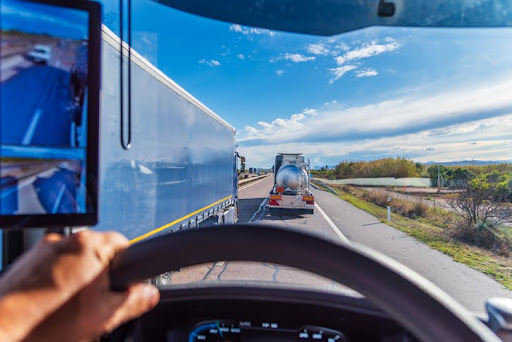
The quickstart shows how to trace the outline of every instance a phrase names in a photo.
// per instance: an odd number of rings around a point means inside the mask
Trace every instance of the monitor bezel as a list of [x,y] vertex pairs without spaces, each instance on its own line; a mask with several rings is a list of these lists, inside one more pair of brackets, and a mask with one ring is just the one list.
[[101,17],[102,7],[98,2],[79,0],[72,1],[60,0],[20,0],[20,1],[44,4],[87,11],[89,15],[88,60],[88,85],[87,140],[86,161],[87,213],[61,214],[31,214],[9,215],[0,215],[0,229],[59,227],[93,226],[98,223],[98,188],[99,140],[99,114],[100,92],[101,62]]

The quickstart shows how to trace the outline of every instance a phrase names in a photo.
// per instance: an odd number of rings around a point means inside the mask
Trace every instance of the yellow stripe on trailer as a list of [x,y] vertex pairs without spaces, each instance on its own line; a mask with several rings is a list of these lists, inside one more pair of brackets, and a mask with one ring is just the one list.
[[232,196],[230,195],[205,207],[204,207],[189,214],[162,226],[151,231],[138,237],[131,240],[130,241],[131,244],[138,242],[157,233],[178,223],[199,213],[214,206],[231,198]]

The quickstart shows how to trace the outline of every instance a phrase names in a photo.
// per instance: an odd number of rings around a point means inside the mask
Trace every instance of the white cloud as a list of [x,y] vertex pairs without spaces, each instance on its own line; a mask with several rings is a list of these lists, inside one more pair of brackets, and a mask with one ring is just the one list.
[[332,105],[337,103],[337,100],[333,100],[329,102],[325,102],[323,105],[325,106]]
[[375,69],[369,68],[364,69],[355,71],[355,73],[358,78],[365,77],[369,77],[378,75],[378,73]]
[[276,70],[276,74],[279,76],[282,76],[283,75],[285,71],[283,70]]
[[337,80],[344,76],[344,74],[348,72],[357,68],[359,68],[357,66],[353,65],[345,65],[338,67],[329,69],[330,73],[334,76],[330,79],[329,83],[332,83]]
[[316,43],[318,44],[312,44],[308,45],[307,50],[309,53],[317,55],[327,55],[331,52],[330,51],[325,45],[321,43]]
[[202,59],[198,62],[201,64],[205,64],[211,67],[216,66],[220,66],[220,62],[216,60],[210,60]]
[[259,121],[257,124],[258,128],[250,126],[246,126],[245,128],[247,135],[247,139],[255,139],[264,138],[270,136],[285,134],[294,134],[299,131],[301,131],[305,128],[302,122],[306,117],[303,113],[299,113],[291,115],[289,119],[284,119],[278,118],[270,123]]
[[318,113],[319,112],[315,109],[313,109],[307,108],[303,110],[302,113],[308,115],[317,115]]
[[253,35],[251,34],[260,35],[268,35],[272,37],[275,36],[275,32],[267,29],[257,28],[243,26],[236,24],[232,24],[234,25],[230,25],[229,30],[234,32],[241,33],[244,35]]
[[343,51],[341,52],[350,50],[349,44],[348,46],[347,44],[343,42],[339,44],[338,43],[335,47],[335,50],[341,51]]
[[306,56],[299,54],[293,54],[287,53],[284,55],[284,59],[289,60],[295,63],[310,61],[312,61],[316,59],[316,57],[312,56]]
[[378,55],[398,49],[401,45],[390,37],[386,37],[384,40],[385,44],[380,44],[375,40],[369,43],[364,43],[359,47],[352,50],[348,51],[344,54],[335,58],[335,60],[338,65],[342,65],[348,62],[362,59],[367,58]]
[[274,63],[281,60],[287,60],[291,61],[295,63],[299,63],[303,62],[312,61],[316,59],[316,57],[314,56],[306,56],[301,54],[295,53],[284,53],[286,54],[277,57],[273,57],[268,60],[272,63]]
[[[239,148],[242,155],[254,162],[256,166],[268,167],[272,165],[274,154],[285,151],[299,151],[312,160],[318,157],[322,160],[322,164],[334,165],[343,160],[375,159],[385,157],[397,157],[398,150],[403,152],[399,155],[404,156],[420,162],[435,161],[441,162],[478,159],[483,160],[499,160],[506,161],[511,159],[510,154],[512,147],[512,138],[509,133],[512,128],[512,115],[508,115],[497,118],[481,120],[487,122],[483,131],[479,131],[479,144],[473,145],[469,143],[470,137],[463,135],[455,136],[442,134],[433,139],[428,130],[423,132],[412,134],[406,134],[395,137],[388,137],[347,141],[321,142],[280,142],[277,138],[273,143],[259,146],[246,146],[242,143]],[[402,146],[407,146],[407,151],[400,150]],[[466,125],[461,123],[460,127]]]
[[240,55],[239,53],[237,57],[240,59],[244,59],[246,57],[244,55],[240,53]]
[[[407,147],[407,156],[419,161],[442,161],[472,159],[503,160],[511,159],[512,139],[510,133],[512,129],[512,81],[483,84],[476,88],[459,89],[428,96],[406,96],[366,105],[343,108],[326,109],[325,105],[316,110],[315,115],[310,115],[310,108],[286,118],[279,118],[269,122],[261,121],[255,125],[247,127],[238,140],[245,154],[265,160],[264,154],[292,150],[307,153],[309,157],[320,156],[325,163],[332,157],[336,162],[349,157],[356,159],[364,157],[380,158],[384,156],[396,156],[397,148]],[[477,140],[479,144],[471,144]]]

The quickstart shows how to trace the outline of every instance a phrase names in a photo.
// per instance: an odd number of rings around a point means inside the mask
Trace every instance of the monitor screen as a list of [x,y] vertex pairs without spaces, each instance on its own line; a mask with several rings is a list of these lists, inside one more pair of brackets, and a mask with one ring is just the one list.
[[[31,226],[90,225],[96,215],[97,201],[96,179],[97,171],[97,140],[97,126],[99,65],[93,64],[89,57],[99,55],[99,51],[90,51],[98,48],[99,18],[90,19],[98,14],[88,2],[75,2],[11,0],[0,0],[0,7],[0,174],[0,227],[7,228],[12,225],[26,227]],[[91,22],[97,29],[91,30]]]

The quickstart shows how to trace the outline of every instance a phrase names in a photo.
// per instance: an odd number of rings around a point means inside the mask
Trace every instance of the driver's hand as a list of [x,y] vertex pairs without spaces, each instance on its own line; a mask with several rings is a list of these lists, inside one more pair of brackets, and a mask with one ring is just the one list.
[[128,240],[118,233],[101,233],[89,231],[83,231],[64,238],[54,234],[48,235],[33,248],[20,258],[0,281],[0,341],[19,341],[24,339],[69,341],[90,340],[126,321],[138,316],[155,306],[159,299],[158,289],[148,284],[138,284],[119,294],[109,291],[108,266],[114,255],[129,245]]

